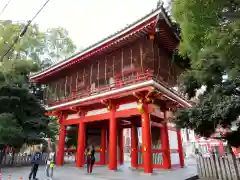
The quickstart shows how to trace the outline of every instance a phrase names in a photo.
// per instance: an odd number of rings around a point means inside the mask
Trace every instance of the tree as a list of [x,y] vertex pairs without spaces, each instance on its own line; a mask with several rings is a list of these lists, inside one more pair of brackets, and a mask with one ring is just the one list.
[[1,113],[0,115],[0,119],[1,123],[0,126],[0,130],[2,135],[0,137],[0,142],[8,142],[9,145],[13,147],[19,147],[19,145],[23,144],[23,140],[22,142],[24,135],[23,128],[18,124],[16,119],[13,114],[9,113]]
[[[75,46],[70,38],[69,38],[66,30],[62,28],[49,29],[45,32],[40,31],[37,25],[30,26],[24,37],[19,40],[11,51],[7,54],[6,53],[15,38],[21,31],[23,24],[13,23],[10,21],[2,21],[0,24],[0,131],[0,144],[2,149],[4,144],[17,148],[21,147],[23,143],[32,144],[42,142],[44,137],[51,137],[53,140],[58,132],[58,127],[56,119],[45,116],[45,110],[41,103],[43,99],[43,94],[44,86],[37,84],[29,83],[29,76],[30,72],[35,72],[52,64],[52,60],[57,57],[61,58],[66,56],[70,56],[75,50]],[[58,41],[53,38],[56,34],[61,34],[61,38],[65,41]],[[55,50],[59,48],[59,52]],[[1,128],[5,129],[2,132]]]
[[67,138],[66,145],[68,148],[75,147],[76,149],[77,145],[78,133],[77,134],[78,130],[78,127],[74,126],[69,126],[68,131],[70,133],[67,133]]
[[28,30],[23,37],[19,39],[19,40],[14,47],[12,51],[7,54],[3,59],[3,57],[9,48],[13,43],[15,39],[21,32],[23,28],[24,24],[22,23],[14,23],[11,21],[1,21],[0,24],[0,62],[6,60],[12,59],[25,60],[31,60],[37,63],[42,69],[50,65],[54,62],[62,60],[71,55],[76,51],[76,47],[65,29],[60,27],[58,28],[48,29],[45,31],[40,31],[38,25],[34,24],[29,26]]
[[172,13],[174,18],[180,26],[181,30],[181,39],[179,56],[182,62],[190,61],[190,63],[184,63],[186,70],[181,76],[182,88],[183,92],[190,98],[194,97],[198,89],[202,87],[206,88],[205,92],[200,96],[196,105],[188,109],[180,109],[176,114],[176,122],[179,127],[193,129],[198,134],[205,137],[211,137],[218,133],[220,139],[227,140],[229,145],[238,147],[240,143],[237,139],[240,138],[240,128],[237,123],[235,129],[232,128],[234,123],[238,120],[240,113],[240,61],[240,55],[238,52],[240,48],[240,23],[239,19],[240,5],[238,0],[232,0],[228,1],[222,0],[202,0],[198,1],[184,0],[173,0],[172,5]]
[[65,59],[69,57],[70,53],[72,54],[76,50],[76,46],[74,45],[72,40],[68,37],[68,33],[67,30],[60,27],[58,28],[48,29],[46,33],[47,33],[46,40],[47,42],[51,42],[52,43],[48,45],[50,46],[48,53],[53,60],[53,62],[57,62],[57,61]]
[[[5,131],[1,131],[0,140],[5,140],[0,143],[5,143],[16,148],[24,142],[29,143],[35,143],[41,141],[41,139],[47,136],[46,131],[49,121],[48,117],[44,115],[45,111],[44,107],[42,106],[33,94],[32,94],[26,89],[18,87],[8,86],[2,86],[0,89],[0,115],[1,119],[0,126],[6,128]],[[11,137],[17,134],[19,135],[14,138]],[[9,115],[5,115],[7,112]],[[10,138],[6,138],[9,136]]]
[[51,142],[55,142],[57,139],[56,140],[56,135],[60,134],[59,133],[59,125],[57,119],[54,117],[49,117],[48,129],[47,127],[46,131],[46,135],[51,138]]

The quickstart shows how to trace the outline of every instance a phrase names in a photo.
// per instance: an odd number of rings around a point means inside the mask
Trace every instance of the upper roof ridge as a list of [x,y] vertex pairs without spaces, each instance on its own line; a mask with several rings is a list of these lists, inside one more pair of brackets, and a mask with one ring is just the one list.
[[147,14],[141,18],[130,24],[112,34],[89,46],[67,58],[63,60],[57,62],[48,67],[43,69],[40,71],[34,73],[30,73],[30,79],[33,79],[44,73],[55,69],[61,66],[66,64],[76,58],[80,57],[80,56],[85,54],[94,49],[94,47],[96,47],[102,44],[103,44],[109,40],[110,41],[111,39],[115,37],[117,38],[117,36],[125,33],[129,31],[135,26],[139,23],[141,23],[143,20],[148,18],[149,16],[149,19],[155,16],[155,15],[159,15],[161,12],[163,17],[166,20],[170,27],[171,25],[172,27],[172,23],[170,19],[163,6],[164,5],[159,5],[154,9],[153,9]]

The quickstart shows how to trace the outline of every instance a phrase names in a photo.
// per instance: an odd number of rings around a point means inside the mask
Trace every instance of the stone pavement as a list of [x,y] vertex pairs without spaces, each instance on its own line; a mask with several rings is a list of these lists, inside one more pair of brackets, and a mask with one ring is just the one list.
[[[142,170],[130,170],[127,165],[120,166],[118,172],[112,172],[107,170],[107,167],[96,166],[93,173],[90,175],[86,173],[86,168],[76,168],[73,164],[69,165],[69,164],[62,167],[56,167],[54,170],[54,176],[53,180],[80,180],[78,179],[85,180],[134,180],[132,179],[142,180],[147,178],[149,180],[165,179],[170,180],[184,180],[190,177],[197,175],[196,164],[189,165],[185,168],[181,168],[169,170],[155,170],[152,175],[145,175]],[[23,180],[28,180],[28,174],[30,170],[30,167],[22,167],[20,168],[5,168],[2,170],[3,176],[2,180],[8,180],[8,175],[11,174],[11,180],[19,180],[22,175]],[[38,176],[39,180],[45,180],[45,167],[41,166],[39,169]]]

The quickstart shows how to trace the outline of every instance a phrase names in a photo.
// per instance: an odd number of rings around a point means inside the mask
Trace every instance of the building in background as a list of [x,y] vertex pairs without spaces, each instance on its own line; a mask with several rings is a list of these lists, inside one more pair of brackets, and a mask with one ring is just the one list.
[[196,141],[195,134],[193,130],[185,129],[181,129],[182,139],[182,140],[184,151],[185,158],[190,158],[195,156]]

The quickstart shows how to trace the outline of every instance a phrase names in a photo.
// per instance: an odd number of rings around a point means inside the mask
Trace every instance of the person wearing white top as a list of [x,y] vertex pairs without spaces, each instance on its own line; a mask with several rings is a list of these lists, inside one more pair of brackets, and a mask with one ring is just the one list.
[[52,150],[51,148],[47,159],[46,172],[47,180],[52,180],[53,175],[53,171],[55,158],[55,154]]

